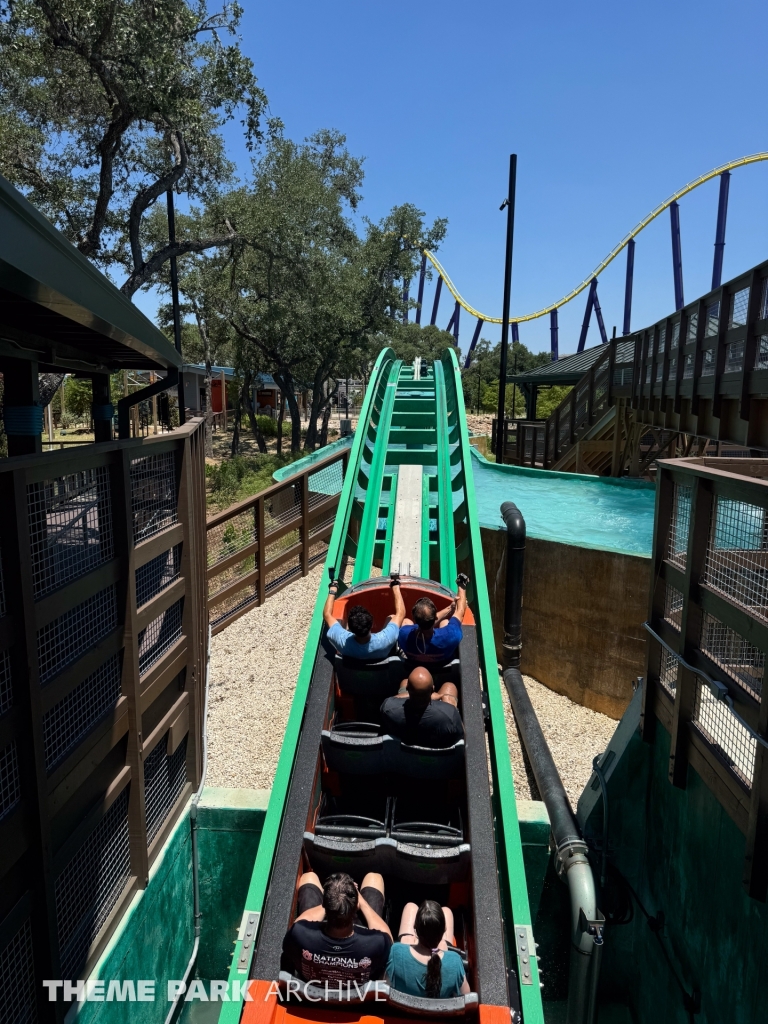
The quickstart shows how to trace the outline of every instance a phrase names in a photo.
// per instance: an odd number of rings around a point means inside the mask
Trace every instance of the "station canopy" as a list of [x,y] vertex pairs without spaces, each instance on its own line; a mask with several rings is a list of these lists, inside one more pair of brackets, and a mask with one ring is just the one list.
[[0,358],[37,360],[39,371],[90,374],[125,369],[165,370],[181,366],[181,358],[165,335],[2,176],[0,176]]
[[[508,375],[508,382],[520,385],[547,386],[563,385],[568,386],[577,384],[597,360],[606,350],[606,346],[601,344],[581,352],[564,356],[555,361],[519,374]],[[619,342],[617,348],[617,361],[623,361],[623,346],[633,346],[633,341]]]

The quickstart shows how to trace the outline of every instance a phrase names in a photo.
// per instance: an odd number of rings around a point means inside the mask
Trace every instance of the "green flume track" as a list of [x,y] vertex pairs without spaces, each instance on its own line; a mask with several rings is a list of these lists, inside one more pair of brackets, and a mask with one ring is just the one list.
[[[348,566],[344,578],[353,584],[368,579],[376,568],[386,575],[389,571],[399,467],[421,465],[423,474],[421,549],[421,574],[454,589],[457,571],[466,571],[473,582],[468,595],[477,626],[481,674],[489,708],[488,736],[492,777],[497,857],[509,962],[522,977],[521,964],[515,964],[514,926],[531,925],[531,919],[513,781],[477,515],[468,436],[459,367],[452,349],[432,364],[422,364],[421,379],[414,379],[414,367],[401,365],[390,349],[379,354],[363,403],[325,565],[340,574]],[[244,910],[261,914],[269,883],[301,729],[303,713],[322,630],[325,588],[321,586],[315,607]],[[544,1024],[536,960],[532,958],[533,984],[519,986],[524,1024]],[[240,1019],[242,1002],[223,1003],[219,1024],[236,1024]],[[237,969],[242,944],[236,941],[229,982],[242,982],[247,975]]]

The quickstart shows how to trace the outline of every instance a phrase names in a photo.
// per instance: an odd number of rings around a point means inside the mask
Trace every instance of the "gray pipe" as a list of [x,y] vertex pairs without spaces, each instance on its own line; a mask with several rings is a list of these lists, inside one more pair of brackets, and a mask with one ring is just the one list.
[[518,508],[509,501],[500,506],[507,529],[507,564],[505,600],[504,680],[519,731],[531,765],[541,797],[547,808],[555,845],[555,865],[558,875],[568,885],[571,905],[571,947],[568,996],[567,1024],[593,1024],[596,1012],[596,1000],[602,942],[603,919],[598,909],[593,873],[587,856],[587,848],[519,670],[521,649],[522,601],[525,537],[525,521]]

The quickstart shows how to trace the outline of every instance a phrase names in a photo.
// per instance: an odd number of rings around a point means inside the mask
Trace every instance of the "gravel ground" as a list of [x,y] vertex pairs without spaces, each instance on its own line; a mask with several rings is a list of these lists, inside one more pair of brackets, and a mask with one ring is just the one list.
[[[318,589],[323,578],[323,567],[317,567],[306,578],[300,579],[268,600],[264,607],[252,610],[212,639],[210,675],[208,786],[268,789],[272,784]],[[603,751],[614,732],[616,721],[574,703],[569,698],[555,693],[529,676],[523,677],[574,810],[580,794],[590,777],[592,756]],[[506,693],[502,687],[517,799],[539,799],[538,791],[525,758]]]
[[320,566],[268,599],[264,607],[257,607],[234,622],[212,640],[208,726],[209,750],[207,785],[217,787],[269,789],[272,785],[316,598],[324,570]]
[[[591,775],[593,757],[605,750],[618,724],[613,719],[572,702],[568,697],[556,693],[529,676],[523,676],[526,687],[574,811],[578,800]],[[517,799],[541,799],[519,736],[505,688],[501,682],[516,795]]]

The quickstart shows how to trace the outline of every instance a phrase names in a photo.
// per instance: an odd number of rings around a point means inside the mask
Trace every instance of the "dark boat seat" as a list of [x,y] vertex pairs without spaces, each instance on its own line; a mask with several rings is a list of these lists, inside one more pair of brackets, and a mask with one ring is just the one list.
[[433,664],[421,665],[415,661],[405,658],[402,663],[405,670],[404,679],[414,669],[418,667],[423,667],[429,670],[433,678],[436,688],[447,682],[453,682],[458,688],[461,678],[461,668],[459,656],[457,655],[448,661],[440,664]]
[[434,1018],[453,1017],[460,1017],[470,1013],[476,1013],[479,1006],[478,994],[472,992],[452,998],[444,999],[435,999],[410,995],[399,991],[389,986],[386,1002],[392,1007],[405,1011],[408,1015]]
[[367,661],[346,657],[336,653],[333,664],[340,691],[346,695],[360,697],[381,701],[397,692],[398,687],[404,676],[404,663],[398,655],[391,654],[381,660]]
[[327,836],[308,831],[304,833],[304,848],[312,869],[318,873],[321,878],[336,872],[346,872],[359,883],[367,872],[376,872],[385,875],[391,874],[397,843],[386,836],[374,839],[358,838],[351,836]]
[[326,763],[332,771],[357,775],[375,775],[388,772],[424,779],[446,779],[460,777],[463,771],[465,742],[461,740],[448,748],[432,748],[406,744],[388,734],[381,735],[376,724],[364,722],[334,723],[331,729],[322,731],[321,741]]

